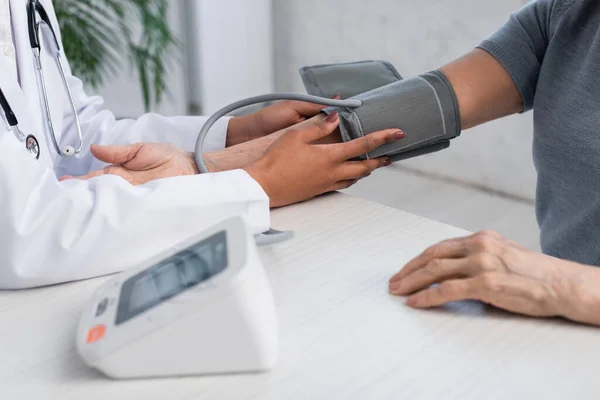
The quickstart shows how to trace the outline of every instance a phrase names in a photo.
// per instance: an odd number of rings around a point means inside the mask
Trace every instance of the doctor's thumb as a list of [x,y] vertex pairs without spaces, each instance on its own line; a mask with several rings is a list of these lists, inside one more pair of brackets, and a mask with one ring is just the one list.
[[124,146],[110,145],[103,145],[91,144],[90,149],[95,158],[102,162],[114,164],[125,164],[133,159],[141,146],[140,144],[136,144]]
[[304,122],[298,125],[298,127],[304,128],[302,132],[304,141],[308,143],[322,139],[334,132],[339,124],[339,113],[335,111],[327,115],[320,114],[320,115]]

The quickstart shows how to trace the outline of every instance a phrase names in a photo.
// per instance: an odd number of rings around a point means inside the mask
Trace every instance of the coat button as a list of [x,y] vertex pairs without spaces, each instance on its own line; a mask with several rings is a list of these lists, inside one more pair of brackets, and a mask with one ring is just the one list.
[[14,55],[14,47],[10,46],[5,46],[4,49],[4,55],[12,58]]

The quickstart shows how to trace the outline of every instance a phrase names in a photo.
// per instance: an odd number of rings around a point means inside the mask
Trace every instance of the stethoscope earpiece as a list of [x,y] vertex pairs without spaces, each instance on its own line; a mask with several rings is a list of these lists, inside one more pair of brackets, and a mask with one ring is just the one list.
[[71,156],[75,155],[75,148],[72,146],[66,146],[63,150],[63,155],[67,156]]

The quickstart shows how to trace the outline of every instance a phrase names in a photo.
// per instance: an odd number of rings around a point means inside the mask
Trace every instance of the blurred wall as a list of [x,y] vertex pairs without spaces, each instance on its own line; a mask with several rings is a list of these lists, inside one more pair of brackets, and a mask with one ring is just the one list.
[[[170,66],[167,78],[170,94],[159,106],[153,107],[152,111],[167,115],[210,114],[227,104],[242,98],[273,91],[272,10],[271,0],[169,0],[170,7],[168,16],[170,25],[181,45],[174,61]],[[137,71],[125,67],[119,77],[99,90],[99,94],[104,97],[106,106],[120,117],[136,117],[144,112]]]
[[[390,60],[404,77],[413,76],[438,67],[470,50],[507,20],[510,13],[525,4],[527,0],[427,0],[423,1],[405,0],[275,0],[273,6],[274,24],[275,90],[305,92],[297,71],[304,65],[371,59]],[[405,162],[401,164],[416,170],[461,180],[524,198],[534,199],[535,173],[531,159],[532,123],[531,113],[504,119],[464,132],[460,138],[454,140],[448,150]]]
[[[120,75],[97,90],[87,88],[87,93],[101,95],[104,99],[106,108],[110,109],[119,118],[134,118],[145,112],[139,81],[138,74],[134,67],[125,64]],[[186,114],[188,109],[188,86],[186,82],[186,74],[185,65],[186,55],[185,51],[175,52],[177,58],[170,64],[166,79],[169,89],[169,93],[160,105],[153,107],[152,111],[166,115],[179,115]],[[178,40],[185,46],[186,41],[184,24],[182,24],[183,4],[180,0],[169,0],[170,6],[168,16],[171,28]]]
[[228,104],[244,98],[273,91],[272,10],[271,0],[185,0],[185,5],[187,33],[188,79],[189,96],[191,111],[195,113],[211,114]]

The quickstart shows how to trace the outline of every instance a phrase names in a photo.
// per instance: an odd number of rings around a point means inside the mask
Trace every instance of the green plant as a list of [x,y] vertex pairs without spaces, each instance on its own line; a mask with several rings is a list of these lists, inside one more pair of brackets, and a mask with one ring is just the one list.
[[116,74],[126,61],[136,68],[139,76],[145,109],[150,110],[152,104],[160,104],[164,94],[168,94],[165,78],[169,62],[173,59],[171,52],[177,42],[168,25],[167,18],[168,0],[54,0],[54,6],[61,30],[64,49],[74,74],[92,86],[96,88]]

